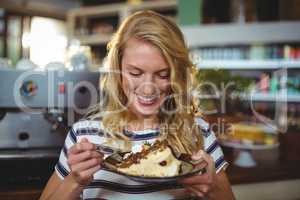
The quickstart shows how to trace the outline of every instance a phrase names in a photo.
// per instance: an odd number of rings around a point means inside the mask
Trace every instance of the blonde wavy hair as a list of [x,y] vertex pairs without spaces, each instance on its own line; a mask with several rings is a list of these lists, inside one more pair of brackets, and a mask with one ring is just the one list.
[[108,133],[114,138],[126,139],[122,132],[129,122],[134,119],[134,115],[126,108],[127,98],[122,88],[121,62],[127,42],[130,38],[135,38],[149,43],[161,50],[162,55],[171,69],[170,75],[171,89],[171,95],[164,102],[159,112],[158,117],[161,129],[161,137],[166,138],[168,142],[176,151],[188,153],[193,153],[203,148],[203,140],[200,127],[196,126],[195,119],[193,101],[191,97],[191,88],[187,87],[193,85],[192,75],[194,72],[194,68],[189,56],[188,50],[182,33],[176,24],[167,18],[153,11],[141,11],[133,14],[124,20],[108,45],[108,73],[103,77],[100,85],[101,91],[105,91],[106,95],[106,104],[100,108],[102,115],[102,123],[105,130]]

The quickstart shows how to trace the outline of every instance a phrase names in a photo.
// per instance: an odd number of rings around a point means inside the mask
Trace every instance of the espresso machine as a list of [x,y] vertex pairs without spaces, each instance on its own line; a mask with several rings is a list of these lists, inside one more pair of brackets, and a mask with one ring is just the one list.
[[0,89],[1,93],[0,98],[0,149],[21,149],[50,148],[61,147],[68,129],[72,124],[86,113],[90,107],[96,104],[98,100],[98,91],[99,73],[94,72],[78,71],[73,72],[69,71],[31,71],[9,70],[0,70]]
[[[71,125],[85,115],[91,107],[95,105],[99,101],[98,96],[98,89],[100,73],[96,72],[82,71],[46,70],[47,71],[26,70],[0,69],[0,164],[0,168],[2,181],[18,182],[28,182],[28,179],[38,179],[50,176],[44,171],[38,171],[43,169],[50,173],[49,169],[53,167],[58,158],[60,150],[62,147],[67,133]],[[7,175],[12,170],[15,172],[13,177]],[[17,177],[16,172],[20,172],[19,177]],[[44,162],[44,169],[42,166]]]

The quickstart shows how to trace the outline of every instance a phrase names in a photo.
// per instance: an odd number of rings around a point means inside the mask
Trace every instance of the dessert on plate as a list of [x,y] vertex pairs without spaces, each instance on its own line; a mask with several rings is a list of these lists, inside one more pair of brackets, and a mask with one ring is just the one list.
[[168,145],[166,141],[158,141],[153,144],[143,144],[141,151],[134,153],[132,152],[122,157],[122,162],[118,163],[116,167],[117,171],[127,174],[135,176],[154,177],[168,177],[175,176],[179,175],[182,169],[182,161],[177,159],[174,154],[172,150]]

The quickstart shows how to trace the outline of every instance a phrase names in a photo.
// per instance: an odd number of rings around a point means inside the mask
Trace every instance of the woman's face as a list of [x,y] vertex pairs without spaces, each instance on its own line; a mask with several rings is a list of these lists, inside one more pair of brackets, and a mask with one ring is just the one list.
[[165,98],[168,94],[170,82],[170,68],[164,59],[159,49],[151,44],[146,42],[135,39],[130,39],[127,43],[123,56],[122,61],[122,87],[128,99],[128,108],[140,118],[147,118],[156,116]]

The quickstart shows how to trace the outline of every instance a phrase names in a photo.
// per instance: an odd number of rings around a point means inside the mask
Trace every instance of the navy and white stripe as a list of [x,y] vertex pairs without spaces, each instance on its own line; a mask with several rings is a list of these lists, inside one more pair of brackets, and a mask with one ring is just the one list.
[[226,163],[225,158],[224,160],[224,156],[223,156],[219,158],[215,161],[215,167],[216,169],[220,169],[220,167],[225,165]]
[[65,168],[61,163],[59,160],[55,167],[55,169],[59,172],[61,176],[66,177],[69,173],[70,172],[66,169]]
[[[181,199],[186,198],[186,193],[183,192],[183,188],[179,185],[175,183],[165,184],[161,185],[157,184],[151,185],[134,181],[121,175],[111,172],[108,170],[102,169],[94,174],[94,181],[83,190],[83,199],[117,199],[138,199],[142,198],[147,199]],[[78,122],[73,125],[68,134],[61,152],[60,157],[55,169],[59,177],[62,179],[70,173],[70,169],[67,163],[67,153],[71,146],[80,141],[84,137],[90,141],[96,143],[105,143],[108,139],[104,133],[102,123],[98,121],[83,120]],[[204,144],[204,150],[212,156],[215,162],[216,172],[218,172],[227,165],[227,163],[224,158],[222,151],[215,135],[209,128],[208,124],[200,118],[196,118],[196,121],[203,134]],[[133,143],[133,145],[141,145],[146,142],[153,143],[160,134],[158,129],[150,129],[152,130],[136,131],[124,131],[123,134],[129,138]]]
[[76,133],[73,128],[71,128],[69,133],[70,137],[70,139],[74,142],[72,143],[77,143],[77,140]]
[[126,136],[132,141],[148,140],[153,139],[158,137],[160,133],[159,130],[148,130],[150,131],[145,133],[140,134],[136,133],[136,132],[124,130],[123,133]]
[[215,140],[206,150],[207,153],[210,154],[214,152],[214,150],[216,150],[219,146],[218,142]]
[[77,136],[84,135],[94,135],[105,136],[105,134],[103,130],[101,130],[94,128],[90,128],[86,129],[83,128],[79,129],[76,131],[76,133]]

